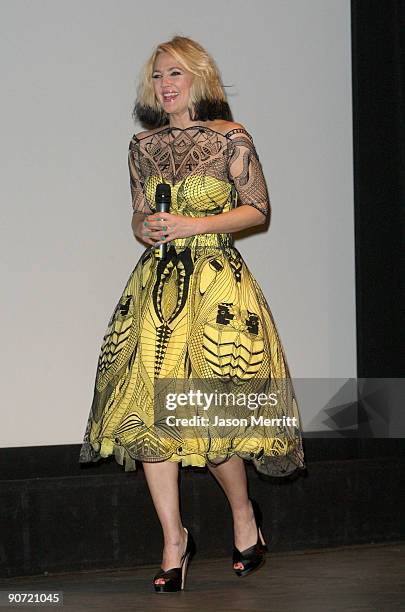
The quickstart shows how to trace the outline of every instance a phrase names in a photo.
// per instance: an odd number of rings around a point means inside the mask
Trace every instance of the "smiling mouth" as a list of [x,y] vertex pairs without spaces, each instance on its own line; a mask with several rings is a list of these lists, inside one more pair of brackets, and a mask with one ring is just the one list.
[[171,92],[169,93],[163,94],[163,100],[169,102],[170,102],[177,98],[179,94],[180,93],[175,92]]

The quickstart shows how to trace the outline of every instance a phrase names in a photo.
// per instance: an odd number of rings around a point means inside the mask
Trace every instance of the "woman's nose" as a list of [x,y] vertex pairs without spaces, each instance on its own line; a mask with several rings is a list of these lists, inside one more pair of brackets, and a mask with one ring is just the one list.
[[171,77],[168,75],[163,75],[162,78],[162,87],[167,86],[171,84]]

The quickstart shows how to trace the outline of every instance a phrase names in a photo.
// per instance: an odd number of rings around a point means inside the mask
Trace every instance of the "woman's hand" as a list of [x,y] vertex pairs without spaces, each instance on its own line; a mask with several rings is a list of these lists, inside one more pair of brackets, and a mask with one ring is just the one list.
[[196,234],[196,218],[180,215],[176,215],[166,212],[157,212],[147,216],[143,219],[139,220],[134,234],[147,244],[154,245],[165,243],[175,239],[188,237]]

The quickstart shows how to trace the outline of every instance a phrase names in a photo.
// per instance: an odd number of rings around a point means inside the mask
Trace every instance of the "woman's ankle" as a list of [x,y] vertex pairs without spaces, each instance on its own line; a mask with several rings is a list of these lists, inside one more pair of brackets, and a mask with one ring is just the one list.
[[238,508],[234,508],[232,513],[234,522],[236,523],[254,520],[254,514],[253,507],[249,499],[247,504],[242,506]]
[[183,527],[177,532],[168,534],[165,534],[164,539],[164,545],[170,547],[174,547],[182,545],[187,537],[187,535]]

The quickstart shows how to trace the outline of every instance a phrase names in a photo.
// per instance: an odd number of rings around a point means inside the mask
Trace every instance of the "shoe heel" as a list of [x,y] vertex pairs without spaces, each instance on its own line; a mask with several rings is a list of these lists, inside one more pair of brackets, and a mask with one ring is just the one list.
[[184,590],[187,574],[189,562],[195,553],[196,549],[195,543],[193,538],[190,532],[185,528],[188,535],[187,545],[184,560],[182,566],[182,573],[181,590]]
[[263,516],[259,506],[255,499],[249,498],[252,504],[255,519],[258,529],[259,536],[260,538],[261,544],[266,550],[267,551],[268,550],[266,541],[265,541],[263,536],[262,531]]
[[258,527],[259,536],[263,547],[267,549],[267,545],[264,539],[262,534],[261,529],[262,528]]
[[188,564],[190,557],[190,553],[185,557],[184,562],[182,568],[182,575],[181,590],[184,590],[186,579],[187,574]]

